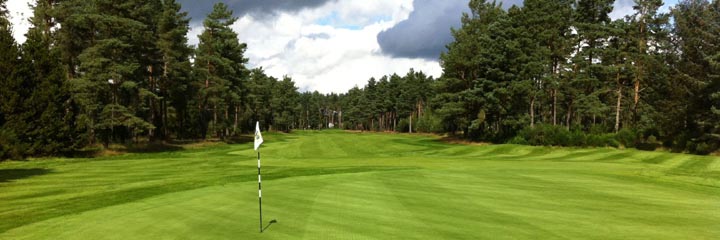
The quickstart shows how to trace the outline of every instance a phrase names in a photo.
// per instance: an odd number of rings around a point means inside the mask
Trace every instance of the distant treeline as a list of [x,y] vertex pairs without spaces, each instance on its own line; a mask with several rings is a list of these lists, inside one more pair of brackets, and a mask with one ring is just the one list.
[[613,4],[612,0],[527,0],[522,7],[502,8],[499,4],[473,0],[469,4],[471,12],[462,16],[462,27],[453,31],[454,41],[439,58],[444,74],[436,79],[412,70],[402,76],[396,74],[370,80],[366,86],[340,94],[301,93],[290,78],[277,79],[266,75],[262,69],[246,69],[245,46],[230,27],[237,20],[225,4],[218,3],[204,21],[198,46],[188,46],[189,19],[175,0],[129,0],[121,2],[106,0],[37,0],[26,42],[19,46],[12,37],[4,0],[0,0],[0,159],[67,154],[91,146],[103,144],[214,138],[229,139],[252,131],[256,120],[268,130],[317,129],[334,127],[354,130],[449,133],[472,140],[550,145],[621,145],[655,144],[681,151],[708,153],[720,148],[720,3],[697,0],[680,2],[669,14],[658,13],[661,0],[636,0],[635,14],[613,22],[609,17]]

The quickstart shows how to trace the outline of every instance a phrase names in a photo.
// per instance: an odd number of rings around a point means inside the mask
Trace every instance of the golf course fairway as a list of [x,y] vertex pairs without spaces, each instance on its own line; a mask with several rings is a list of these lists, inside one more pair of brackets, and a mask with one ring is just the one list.
[[602,148],[560,148],[507,145],[466,145],[444,143],[438,137],[402,134],[356,133],[337,131],[298,131],[291,134],[267,133],[261,149],[263,168],[263,214],[265,233],[259,233],[256,154],[251,143],[194,148],[158,153],[134,153],[94,159],[48,159],[0,163],[0,239],[716,239],[720,238],[720,158],[668,153]]

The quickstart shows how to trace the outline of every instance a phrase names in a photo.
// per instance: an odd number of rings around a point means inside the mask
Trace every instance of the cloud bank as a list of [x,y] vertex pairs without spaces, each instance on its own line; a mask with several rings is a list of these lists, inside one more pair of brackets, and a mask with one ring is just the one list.
[[[382,32],[377,36],[377,40],[382,49],[383,53],[393,57],[420,58],[432,60],[437,60],[441,52],[445,50],[445,46],[454,40],[451,34],[450,27],[459,28],[461,25],[460,19],[463,12],[469,12],[468,4],[468,0],[445,0],[441,1],[429,0],[415,0],[413,4],[414,10],[410,15],[408,19],[400,22],[392,28]],[[506,0],[502,1],[503,7],[508,8],[513,5],[522,5],[522,0]]]

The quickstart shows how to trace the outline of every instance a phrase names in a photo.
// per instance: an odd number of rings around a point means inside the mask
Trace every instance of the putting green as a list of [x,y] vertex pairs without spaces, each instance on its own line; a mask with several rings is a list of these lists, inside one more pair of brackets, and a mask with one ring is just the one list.
[[[351,133],[335,131],[307,132],[290,134],[266,134],[263,148],[263,207],[266,232],[259,234],[255,153],[250,144],[226,145],[162,153],[131,154],[99,159],[59,159],[1,163],[0,168],[0,239],[578,239],[716,239],[720,234],[720,158],[632,150],[530,147],[510,145],[471,146],[443,143],[434,137],[396,134]],[[278,223],[266,226],[274,218]]]

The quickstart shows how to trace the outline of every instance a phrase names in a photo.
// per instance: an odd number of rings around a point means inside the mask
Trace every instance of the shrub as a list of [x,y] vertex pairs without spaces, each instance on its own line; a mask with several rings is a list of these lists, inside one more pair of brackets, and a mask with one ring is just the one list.
[[563,127],[543,124],[537,125],[534,128],[528,127],[525,128],[519,132],[518,136],[523,138],[528,144],[538,146],[569,146],[570,140],[571,139],[569,131]]
[[626,129],[621,129],[616,135],[615,139],[616,139],[618,143],[626,147],[635,147],[635,146],[638,141],[637,134],[634,130]]
[[712,147],[708,144],[704,142],[700,142],[702,143],[695,144],[693,153],[699,154],[702,155],[706,155],[712,152],[713,151]]
[[611,133],[599,134],[587,134],[579,130],[572,131],[572,132],[561,126],[543,125],[538,125],[533,128],[527,127],[521,130],[518,135],[508,142],[514,144],[522,144],[540,146],[575,146],[582,147],[586,146],[605,147],[603,146],[619,147],[620,143],[616,139],[616,135]]
[[18,140],[15,134],[11,131],[4,129],[0,128],[0,161],[7,159],[22,159],[26,147],[22,144]]
[[654,135],[650,135],[644,142],[637,143],[635,147],[640,150],[649,151],[653,151],[657,149],[660,145],[657,139]]
[[582,131],[576,130],[574,131],[569,133],[568,137],[569,137],[568,141],[571,146],[586,146],[587,144],[587,139],[586,135]]
[[443,124],[442,119],[431,111],[427,111],[425,114],[416,121],[417,126],[413,128],[419,132],[432,133],[438,133],[443,132]]
[[508,144],[527,145],[529,145],[528,141],[524,138],[521,136],[517,136],[508,141]]
[[396,130],[396,131],[401,132],[409,132],[409,120],[407,119],[402,119],[397,123]]

